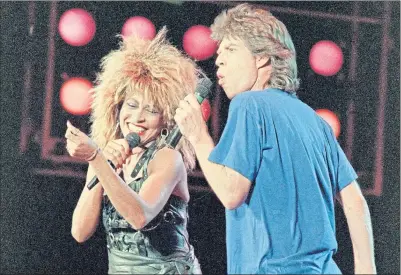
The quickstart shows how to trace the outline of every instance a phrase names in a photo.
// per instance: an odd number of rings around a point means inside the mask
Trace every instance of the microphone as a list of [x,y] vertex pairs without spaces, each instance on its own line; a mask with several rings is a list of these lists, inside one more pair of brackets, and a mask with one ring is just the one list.
[[[132,149],[138,146],[140,142],[140,138],[138,134],[133,132],[130,132],[125,138],[127,141],[129,145],[129,148]],[[87,187],[90,191],[99,181],[97,177],[97,176],[94,176],[90,182],[88,183]],[[113,163],[109,160],[108,159],[108,163],[113,167],[111,168],[115,169],[115,167]]]
[[[206,77],[202,77],[198,82],[197,86],[195,90],[195,95],[199,104],[201,104],[205,98],[207,98],[211,91],[212,85],[213,85],[211,81]],[[176,124],[168,136],[166,138],[165,143],[169,146],[174,149],[182,136],[178,126]]]

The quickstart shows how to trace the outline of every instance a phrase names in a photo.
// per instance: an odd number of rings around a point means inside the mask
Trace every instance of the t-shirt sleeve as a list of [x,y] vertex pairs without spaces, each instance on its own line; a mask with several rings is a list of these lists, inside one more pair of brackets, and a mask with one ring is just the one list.
[[338,187],[338,191],[340,191],[348,185],[358,177],[355,171],[346,156],[342,149],[337,141],[336,142],[337,152],[338,164],[337,183]]
[[329,166],[332,182],[337,193],[347,186],[353,181],[358,178],[357,174],[350,163],[336,138],[332,129],[330,125],[323,119],[319,117],[320,120],[323,125],[323,129],[326,138],[330,147],[331,156],[330,157],[330,161],[326,164]]
[[260,122],[254,111],[251,111],[249,101],[238,95],[231,101],[227,122],[219,142],[209,156],[209,161],[231,168],[253,182],[256,178],[257,172],[260,166],[262,155],[262,132]]

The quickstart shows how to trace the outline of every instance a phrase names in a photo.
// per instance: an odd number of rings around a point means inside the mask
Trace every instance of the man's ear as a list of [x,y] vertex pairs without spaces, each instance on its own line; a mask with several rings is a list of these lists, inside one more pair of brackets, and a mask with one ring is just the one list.
[[256,59],[256,65],[259,70],[260,68],[269,66],[271,63],[270,57],[264,56],[257,56]]

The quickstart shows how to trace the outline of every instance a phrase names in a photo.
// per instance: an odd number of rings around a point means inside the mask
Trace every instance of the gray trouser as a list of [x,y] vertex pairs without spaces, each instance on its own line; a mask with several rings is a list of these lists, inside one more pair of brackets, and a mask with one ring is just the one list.
[[108,273],[111,274],[201,274],[201,271],[199,263],[197,259],[194,255],[193,250],[186,255],[172,255],[167,257],[155,258],[151,258],[137,255],[128,252],[124,252],[114,249],[108,249],[109,268]]

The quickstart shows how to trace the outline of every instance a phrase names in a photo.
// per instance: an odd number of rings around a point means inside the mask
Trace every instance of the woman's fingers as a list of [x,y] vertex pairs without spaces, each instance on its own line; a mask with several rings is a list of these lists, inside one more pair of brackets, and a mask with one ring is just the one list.
[[65,135],[66,141],[66,148],[68,152],[71,156],[79,159],[86,160],[91,156],[92,156],[97,149],[97,145],[84,133],[77,128],[72,125],[68,120],[67,123],[67,127]]
[[109,142],[104,150],[104,154],[105,156],[108,160],[112,161],[115,166],[115,167],[119,167],[123,165],[128,157],[130,155],[125,151],[127,151],[124,145],[122,143],[126,140],[114,140]]

